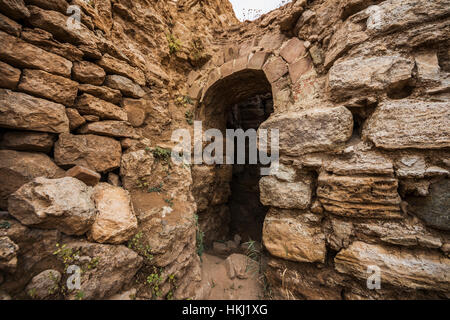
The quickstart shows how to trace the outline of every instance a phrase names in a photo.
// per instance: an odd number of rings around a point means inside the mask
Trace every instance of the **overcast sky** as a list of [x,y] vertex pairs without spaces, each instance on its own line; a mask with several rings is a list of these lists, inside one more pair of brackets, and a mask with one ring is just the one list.
[[[247,9],[254,9],[261,10],[263,14],[268,12],[280,6],[283,0],[230,0],[233,6],[235,12],[238,19],[242,21],[246,18],[249,18],[249,13],[247,13]],[[254,19],[251,16],[250,19]]]

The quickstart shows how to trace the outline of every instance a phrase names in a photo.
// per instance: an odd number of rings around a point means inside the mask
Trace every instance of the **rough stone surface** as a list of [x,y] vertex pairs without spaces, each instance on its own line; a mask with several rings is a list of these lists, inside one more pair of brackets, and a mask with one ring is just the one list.
[[241,254],[231,254],[225,261],[225,265],[227,270],[227,274],[230,279],[238,278],[239,279],[246,279],[258,273],[259,269],[258,263],[245,255]]
[[265,122],[261,124],[260,129],[279,129],[279,135],[280,153],[294,156],[312,152],[324,151],[333,149],[341,145],[351,137],[353,128],[353,118],[351,112],[344,107],[335,107],[337,108],[319,109],[302,112],[291,112],[272,117]]
[[35,69],[40,69],[55,74],[67,77],[70,77],[72,65],[70,61],[55,54],[51,53],[17,38],[0,31],[0,39],[2,43],[0,50],[0,59],[14,66]]
[[117,168],[120,166],[121,154],[121,149],[120,142],[108,137],[105,137],[93,135],[81,135],[61,134],[55,145],[54,155],[56,163],[62,166],[70,166],[79,165],[88,168],[97,172],[106,172]]
[[112,89],[108,87],[104,86],[96,86],[88,84],[80,84],[78,88],[79,92],[88,94],[117,105],[121,103],[122,97],[121,92],[118,90]]
[[79,180],[69,177],[56,179],[38,178],[24,185],[9,197],[8,202],[8,209],[9,213],[25,225],[30,225],[48,229],[56,229],[68,235],[82,235],[87,231],[94,221],[96,212],[94,204],[91,198],[92,194],[92,190]]
[[27,18],[31,15],[30,14],[26,6],[25,5],[23,0],[1,0],[0,3],[1,11],[7,15],[8,16],[14,19],[22,19]]
[[271,176],[263,177],[260,181],[260,199],[263,204],[267,206],[273,206],[288,209],[305,209],[311,204],[311,196],[312,194],[310,181],[287,182],[281,181]]
[[321,229],[319,223],[320,219],[315,214],[283,210],[271,209],[268,214],[264,222],[263,237],[263,243],[267,250],[274,256],[293,261],[304,262],[324,262],[326,253],[325,244],[325,236]]
[[381,57],[361,58],[356,58],[337,63],[330,69],[328,81],[330,91],[333,96],[339,98],[345,98],[357,94],[362,94],[393,88],[400,86],[412,77],[412,71],[414,67],[414,61],[398,56],[379,56]]
[[106,74],[104,70],[98,66],[92,63],[84,61],[74,63],[72,70],[72,74],[74,79],[79,82],[98,86],[102,85],[105,79]]
[[450,268],[450,259],[446,258],[439,254],[432,252],[410,251],[403,249],[397,249],[375,245],[367,244],[363,242],[354,242],[349,248],[341,251],[335,258],[335,265],[338,272],[350,274],[363,280],[367,280],[367,266],[372,265],[378,266],[381,270],[382,277],[382,281],[396,286],[418,290],[423,289],[436,290],[445,292],[449,290],[450,286],[449,272]]
[[93,197],[98,213],[95,221],[89,233],[89,238],[96,242],[103,243],[118,244],[123,243],[130,239],[136,233],[137,227],[137,222],[131,202],[130,196],[128,192],[120,187],[116,187],[106,183],[101,183],[94,188]]
[[20,80],[21,72],[20,70],[0,61],[0,74],[2,74],[2,76],[0,79],[0,87],[10,89],[15,89]]
[[23,185],[38,177],[55,178],[64,177],[64,171],[55,164],[47,155],[40,153],[32,153],[7,150],[0,150],[0,180],[4,182],[0,186],[0,209],[7,209],[7,199],[9,195],[13,193]]
[[51,270],[46,270],[33,277],[30,283],[26,286],[26,291],[30,297],[30,298],[40,300],[44,300],[51,299],[53,295],[57,292],[59,287],[59,283],[62,277],[60,271],[49,269]]
[[412,197],[407,199],[408,205],[408,211],[414,214],[424,220],[426,224],[432,227],[443,230],[450,231],[450,199],[448,195],[450,190],[450,179],[444,179],[435,183],[430,186],[429,195],[425,197]]
[[3,236],[0,239],[0,270],[10,273],[14,273],[17,267],[18,260],[17,259],[17,255],[19,250],[19,246],[12,241],[9,237]]
[[106,77],[105,85],[113,89],[120,90],[124,96],[127,96],[133,98],[142,98],[145,94],[145,93],[140,86],[129,79],[125,77],[117,75],[111,75]]
[[80,166],[77,165],[67,171],[66,174],[67,176],[75,178],[81,181],[87,185],[90,186],[94,186],[98,184],[101,178],[101,175],[94,171],[84,167]]
[[113,137],[124,138],[131,138],[138,139],[140,136],[136,130],[132,126],[126,122],[122,121],[106,120],[108,121],[93,122],[85,125],[79,129],[79,133],[86,134],[94,134]]
[[321,173],[319,177],[317,193],[320,201],[324,207],[325,211],[338,215],[356,218],[401,218],[402,214],[400,208],[401,199],[397,191],[398,185],[398,181],[394,178],[373,176],[371,177],[357,177],[330,175],[326,173]]
[[122,160],[120,168],[120,173],[122,180],[123,185],[125,189],[130,190],[135,189],[140,180],[144,180],[150,177],[152,173],[152,166],[155,160],[152,154],[144,150],[139,150],[132,152],[128,152],[122,156]]
[[18,89],[27,93],[44,98],[69,106],[73,105],[75,99],[78,91],[78,83],[76,82],[60,76],[53,75],[47,72],[38,70],[24,70],[22,76]]
[[13,131],[9,131],[4,134],[2,139],[0,143],[0,146],[6,149],[9,149],[21,151],[30,151],[48,153],[52,150],[55,140],[56,140],[55,135],[47,133],[33,132]]
[[42,99],[33,97],[27,94],[0,89],[0,126],[15,129],[20,129],[53,133],[69,132],[69,122],[63,105],[52,102]]
[[76,103],[74,107],[79,111],[81,115],[94,115],[98,116],[102,119],[109,120],[116,120],[127,121],[127,113],[121,108],[109,102],[102,100],[91,95],[85,93],[77,98]]
[[428,149],[441,148],[450,146],[450,109],[447,102],[432,102],[403,99],[405,100],[387,101],[381,104],[367,122],[363,132],[363,136],[370,140],[378,147],[389,149],[403,149],[407,148]]
[[139,85],[144,86],[146,82],[143,72],[136,68],[132,67],[125,62],[117,59],[107,54],[106,53],[98,63],[106,72],[113,74],[122,75],[120,76],[128,77],[134,81]]
[[70,108],[66,108],[66,113],[69,120],[69,126],[71,131],[72,131],[76,129],[85,123],[86,121],[79,113],[77,109]]

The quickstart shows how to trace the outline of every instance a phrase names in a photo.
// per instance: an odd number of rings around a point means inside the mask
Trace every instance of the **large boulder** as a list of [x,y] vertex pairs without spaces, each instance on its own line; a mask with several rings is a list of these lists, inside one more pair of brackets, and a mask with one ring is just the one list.
[[108,137],[92,135],[81,135],[61,134],[55,145],[54,158],[55,156],[55,162],[62,166],[72,166],[79,165],[88,168],[97,172],[103,172],[110,171],[119,167],[121,159],[121,147],[120,142]]
[[64,105],[59,104],[46,100],[34,97],[24,93],[14,92],[4,89],[0,89],[0,127],[54,133],[58,133],[69,132],[69,121],[65,111]]
[[444,148],[450,146],[450,109],[447,102],[441,102],[423,101],[408,99],[387,101],[380,104],[376,110],[365,124],[363,132],[363,137],[368,140],[372,141],[377,147],[388,149],[403,149],[410,148],[427,149]]
[[[280,154],[295,156],[301,155],[307,153],[332,150],[342,145],[351,137],[353,129],[353,117],[350,111],[344,107],[327,108],[310,110],[302,112],[290,112],[270,117],[268,120],[261,124],[260,129],[268,129],[270,134],[270,129],[279,129],[279,142]],[[263,144],[265,139],[261,139]]]
[[407,250],[402,248],[388,247],[356,241],[347,248],[339,252],[335,258],[335,267],[338,272],[348,274],[356,277],[362,280],[366,281],[368,276],[368,266],[376,266],[380,268],[381,274],[381,286],[384,283],[399,287],[416,290],[420,289],[441,291],[446,292],[450,291],[450,260],[439,253],[416,250]]
[[89,234],[89,238],[96,242],[102,243],[119,244],[128,240],[136,233],[137,227],[137,220],[135,216],[129,192],[119,187],[116,187],[106,183],[101,183],[94,188],[93,197],[98,213],[94,223]]
[[325,237],[320,225],[320,216],[307,212],[299,212],[287,210],[271,209],[265,218],[263,230],[263,243],[267,250],[274,256],[293,261],[302,262],[324,262],[326,254]]
[[25,225],[29,225],[47,229],[56,229],[68,235],[81,235],[88,231],[95,219],[96,212],[94,203],[92,199],[92,188],[88,187],[80,181],[74,178],[68,177],[57,179],[48,179],[40,177],[29,183],[24,185],[8,198],[8,209],[9,213]]
[[20,152],[8,150],[0,150],[0,179],[2,182],[0,185],[0,208],[6,210],[8,205],[7,200],[8,196],[17,190],[24,184],[38,177],[55,178],[59,178],[64,176],[64,171],[55,164],[47,155],[40,153],[36,153]]

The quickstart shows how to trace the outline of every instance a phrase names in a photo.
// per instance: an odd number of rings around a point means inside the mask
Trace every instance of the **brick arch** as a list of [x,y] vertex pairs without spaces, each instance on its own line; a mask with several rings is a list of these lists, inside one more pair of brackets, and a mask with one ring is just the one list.
[[[203,120],[207,122],[212,119],[226,119],[225,114],[228,107],[238,102],[256,95],[272,92],[273,87],[270,80],[270,76],[265,69],[265,65],[270,55],[268,52],[261,51],[253,54],[243,56],[233,59],[210,71],[205,86],[203,87],[201,96],[195,116],[199,120]],[[210,125],[216,125],[219,129],[223,126],[213,121]]]

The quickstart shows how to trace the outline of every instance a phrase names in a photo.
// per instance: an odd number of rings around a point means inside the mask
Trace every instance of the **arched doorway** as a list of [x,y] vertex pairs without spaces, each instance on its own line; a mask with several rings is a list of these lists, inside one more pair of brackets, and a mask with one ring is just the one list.
[[[248,138],[246,144],[246,159],[245,164],[236,164],[230,165],[196,166],[193,171],[194,193],[198,206],[198,214],[200,226],[205,233],[205,242],[209,245],[212,241],[232,239],[237,233],[245,241],[253,240],[261,242],[263,224],[267,209],[261,204],[259,192],[260,164],[249,164],[248,157]],[[257,130],[273,111],[272,87],[263,70],[253,69],[245,69],[221,78],[214,82],[204,93],[202,101],[196,111],[195,118],[202,121],[203,130],[218,129],[225,135],[225,129],[241,129],[245,131],[252,129]]]

